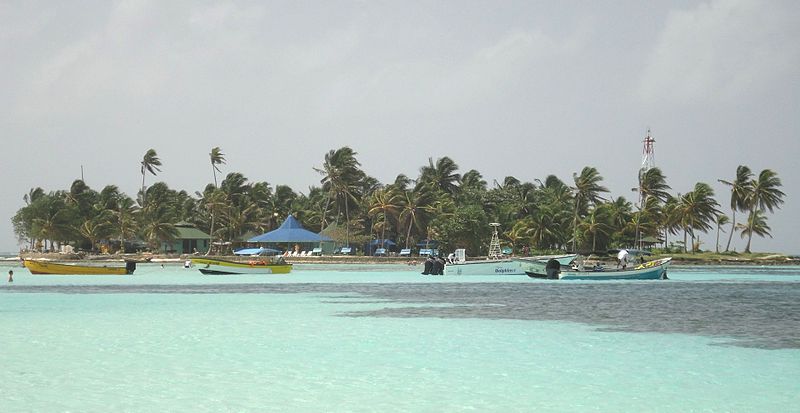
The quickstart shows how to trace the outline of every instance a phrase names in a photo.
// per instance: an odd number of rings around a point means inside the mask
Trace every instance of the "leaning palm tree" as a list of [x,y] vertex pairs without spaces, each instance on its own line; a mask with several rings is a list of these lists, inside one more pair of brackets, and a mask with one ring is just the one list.
[[741,238],[744,238],[745,236],[752,237],[752,233],[762,237],[762,238],[768,236],[772,238],[770,231],[772,229],[768,226],[766,218],[764,215],[764,211],[757,210],[754,214],[750,215],[747,223],[738,224],[738,228],[741,232]]
[[746,186],[745,192],[746,194],[745,200],[750,213],[748,221],[749,226],[748,235],[748,240],[745,252],[750,253],[752,235],[755,231],[754,227],[757,221],[756,214],[768,210],[772,213],[774,209],[779,209],[785,195],[782,191],[777,188],[782,186],[780,179],[775,172],[769,169],[766,169],[761,171],[757,180],[751,180]]
[[736,212],[741,211],[743,212],[747,210],[747,205],[745,201],[746,195],[746,186],[751,180],[753,175],[749,167],[742,165],[738,165],[736,172],[736,176],[733,181],[719,180],[717,181],[731,187],[730,207],[732,212],[731,225],[731,231],[729,235],[726,247],[725,252],[729,251],[732,238],[737,227],[736,220]]
[[227,163],[226,162],[224,155],[219,147],[213,147],[209,155],[212,167],[212,170],[214,179],[215,187],[217,187],[217,182],[216,173],[221,172],[218,165]]
[[580,175],[574,173],[573,176],[575,187],[572,188],[574,197],[573,233],[572,246],[572,251],[576,251],[576,245],[578,233],[578,228],[580,212],[587,209],[590,204],[597,204],[602,198],[598,195],[602,192],[608,192],[608,189],[599,184],[603,179],[595,167],[583,167]]
[[684,230],[684,247],[686,252],[686,234],[691,234],[693,247],[692,252],[694,252],[694,243],[696,236],[696,231],[706,231],[712,228],[711,223],[716,221],[716,216],[721,213],[717,208],[719,205],[713,197],[714,195],[713,189],[706,183],[698,182],[695,186],[694,190],[686,194],[681,198],[679,206],[681,217],[681,224]]
[[151,148],[145,154],[141,163],[142,185],[142,205],[144,208],[146,194],[145,187],[145,178],[146,172],[148,172],[155,176],[156,175],[156,171],[160,172],[159,166],[163,166],[155,150]]

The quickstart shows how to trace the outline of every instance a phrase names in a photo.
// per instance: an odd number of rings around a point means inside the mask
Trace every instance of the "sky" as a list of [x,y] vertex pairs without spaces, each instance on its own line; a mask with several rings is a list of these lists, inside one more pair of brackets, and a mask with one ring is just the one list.
[[[141,183],[140,162],[147,149],[154,148],[163,162],[162,173],[147,177],[148,184],[164,180],[171,188],[194,193],[213,180],[208,152],[219,145],[227,160],[221,172],[242,172],[251,182],[264,181],[305,193],[321,179],[316,171],[328,151],[350,145],[366,173],[387,184],[401,172],[415,179],[429,158],[451,157],[463,171],[478,170],[491,185],[509,175],[528,182],[554,174],[567,183],[586,166],[597,167],[612,195],[634,200],[644,136],[649,128],[655,142],[655,164],[663,171],[674,194],[689,192],[698,181],[712,185],[723,212],[729,215],[729,189],[716,181],[733,179],[738,165],[777,171],[786,193],[784,206],[768,216],[773,238],[754,238],[752,250],[798,253],[800,173],[796,167],[800,154],[800,7],[793,1],[487,1],[176,1],[0,1],[0,142],[4,190],[0,192],[0,252],[20,249],[10,223],[29,189],[66,190],[83,172],[86,183],[97,191],[112,183],[134,198]],[[701,235],[702,248],[714,250],[716,233]],[[746,242],[735,235],[733,246],[741,252]]]

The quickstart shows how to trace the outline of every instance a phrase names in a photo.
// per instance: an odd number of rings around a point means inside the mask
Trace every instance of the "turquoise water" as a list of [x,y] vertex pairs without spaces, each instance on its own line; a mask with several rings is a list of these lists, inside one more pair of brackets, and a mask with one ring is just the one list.
[[0,412],[151,412],[174,411],[209,412],[363,412],[386,411],[416,412],[469,411],[513,412],[636,411],[691,411],[776,412],[797,411],[800,404],[800,322],[800,273],[796,267],[734,268],[673,268],[668,281],[567,283],[530,280],[525,277],[423,277],[415,267],[298,265],[288,276],[204,276],[176,265],[142,265],[133,276],[35,276],[15,267],[15,283],[0,285]]

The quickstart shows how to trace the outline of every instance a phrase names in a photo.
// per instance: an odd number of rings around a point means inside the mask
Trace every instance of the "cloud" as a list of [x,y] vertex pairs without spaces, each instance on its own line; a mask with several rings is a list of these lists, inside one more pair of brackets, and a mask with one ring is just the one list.
[[764,92],[776,86],[775,82],[795,75],[800,59],[800,48],[796,39],[800,37],[798,26],[798,9],[793,3],[767,2],[748,0],[732,1],[726,0],[700,4],[692,10],[671,11],[667,17],[665,26],[653,50],[648,59],[639,84],[639,95],[644,101],[652,102],[664,100],[679,103],[716,103]]

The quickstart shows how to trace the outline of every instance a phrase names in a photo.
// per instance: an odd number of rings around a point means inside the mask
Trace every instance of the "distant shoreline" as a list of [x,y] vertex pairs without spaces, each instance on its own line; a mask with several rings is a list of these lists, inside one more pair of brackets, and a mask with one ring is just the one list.
[[[199,255],[145,254],[105,255],[88,255],[53,253],[22,253],[18,257],[0,258],[0,262],[12,262],[24,259],[34,259],[60,261],[117,262],[134,261],[140,263],[181,263],[193,257],[203,257]],[[426,257],[399,257],[395,256],[383,257],[361,256],[324,255],[322,256],[300,257],[286,257],[287,262],[294,264],[401,264],[412,265],[422,263]],[[683,256],[673,258],[673,265],[800,265],[800,258],[777,254],[756,258],[749,258],[732,256],[728,257],[711,259],[700,256],[695,258]],[[245,262],[252,259],[252,257],[229,256],[210,256],[213,258]],[[474,257],[476,261],[485,257]],[[654,256],[649,259],[661,258],[659,256]]]

